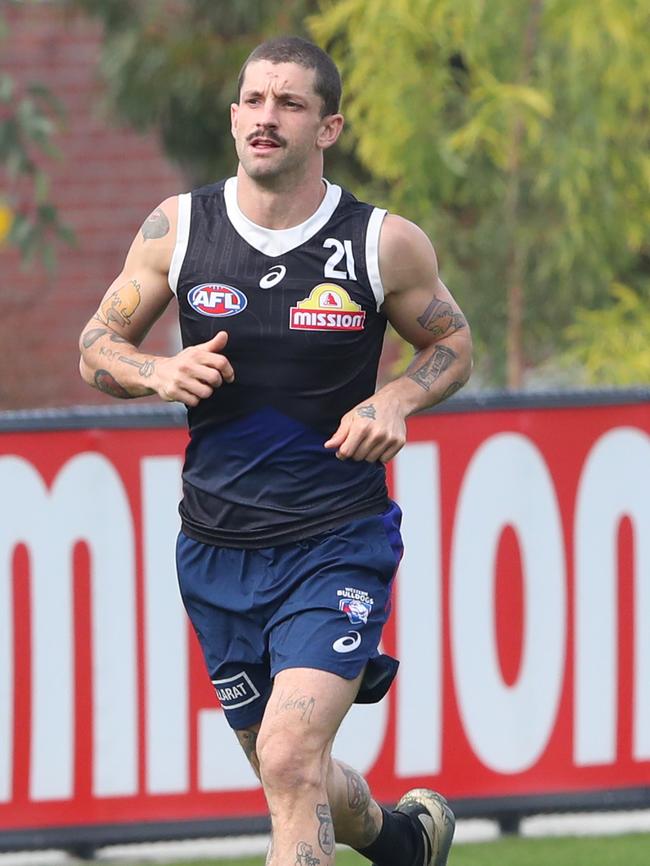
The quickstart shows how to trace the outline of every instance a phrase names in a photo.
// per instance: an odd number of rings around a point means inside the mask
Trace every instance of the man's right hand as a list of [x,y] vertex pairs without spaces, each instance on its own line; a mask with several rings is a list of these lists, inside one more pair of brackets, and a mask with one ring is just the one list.
[[220,387],[224,382],[229,383],[234,381],[234,371],[228,359],[222,352],[227,343],[228,335],[226,331],[219,331],[212,339],[204,343],[188,347],[171,358],[157,358],[155,362],[155,373],[151,384],[163,400],[181,402],[190,407],[198,405],[199,401],[210,397],[216,388]]

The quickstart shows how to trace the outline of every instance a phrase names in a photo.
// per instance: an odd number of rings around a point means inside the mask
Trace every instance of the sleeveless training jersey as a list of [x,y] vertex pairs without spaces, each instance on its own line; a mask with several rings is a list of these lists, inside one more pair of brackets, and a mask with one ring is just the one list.
[[386,321],[379,309],[383,299],[378,263],[378,239],[385,211],[357,201],[351,194],[330,183],[319,209],[303,224],[284,230],[268,230],[249,221],[238,207],[236,177],[179,196],[178,234],[169,274],[170,287],[177,293],[183,346],[206,342],[222,329],[230,335],[224,352],[235,370],[235,382],[218,387],[212,396],[188,411],[190,437],[183,473],[183,498],[180,509],[184,534],[205,543],[241,548],[274,546],[326,531],[354,517],[381,512],[388,507],[384,464],[338,460],[333,450],[322,447],[350,408],[373,395]]

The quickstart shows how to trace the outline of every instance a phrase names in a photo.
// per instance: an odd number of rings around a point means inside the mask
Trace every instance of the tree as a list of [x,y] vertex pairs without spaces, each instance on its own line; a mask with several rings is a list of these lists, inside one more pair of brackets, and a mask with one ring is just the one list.
[[604,384],[624,386],[650,382],[650,280],[642,293],[622,284],[615,284],[612,289],[611,303],[606,307],[596,310],[578,309],[574,323],[566,331],[571,344],[564,354],[564,361],[568,364],[578,364],[583,371],[587,382],[600,385]]
[[[166,153],[185,170],[193,184],[205,183],[233,172],[236,160],[230,128],[229,107],[236,97],[237,75],[246,57],[261,40],[285,33],[305,35],[304,18],[316,9],[316,0],[199,0],[115,0],[111,4],[100,0],[70,0],[71,4],[99,18],[103,22],[105,35],[102,56],[102,71],[108,88],[107,105],[136,130],[157,130]],[[348,157],[347,164],[339,158],[338,166],[348,178],[355,165]]]
[[650,209],[650,121],[647,98],[650,88],[650,6],[643,0],[523,0],[511,3],[485,3],[472,0],[341,0],[325,3],[309,23],[316,39],[331,49],[342,69],[347,88],[346,109],[359,159],[374,180],[369,186],[389,205],[424,225],[442,252],[442,270],[471,319],[478,346],[479,379],[521,386],[526,368],[557,352],[578,305],[595,309],[608,304],[612,285],[621,281],[640,291]]
[[[48,179],[43,165],[46,160],[59,157],[53,140],[62,119],[62,109],[51,93],[42,84],[31,84],[22,92],[17,92],[13,79],[4,71],[0,75],[0,163],[3,167],[5,189],[0,192],[0,247],[6,242],[19,248],[26,263],[38,258],[50,269],[54,267],[56,247],[59,241],[72,242],[73,236],[69,228],[62,223],[51,200]],[[7,37],[6,27],[0,14],[0,42]]]

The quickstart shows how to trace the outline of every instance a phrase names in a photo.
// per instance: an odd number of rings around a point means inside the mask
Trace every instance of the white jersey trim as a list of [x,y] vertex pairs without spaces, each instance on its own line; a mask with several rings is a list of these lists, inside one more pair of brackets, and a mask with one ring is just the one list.
[[186,253],[189,240],[191,213],[191,193],[178,194],[178,209],[176,241],[169,269],[168,280],[170,288],[174,294],[176,294],[180,272]]
[[260,226],[249,219],[240,210],[237,199],[237,177],[231,177],[226,182],[224,188],[225,205],[228,217],[236,232],[251,246],[264,255],[271,257],[280,256],[298,247],[318,233],[329,220],[339,204],[342,192],[340,187],[324,179],[327,188],[324,198],[316,211],[305,222],[293,227],[276,230]]
[[366,232],[366,243],[365,247],[366,259],[366,268],[370,284],[376,301],[377,311],[379,311],[384,300],[384,290],[379,267],[379,240],[382,223],[387,213],[386,209],[374,208],[369,219]]

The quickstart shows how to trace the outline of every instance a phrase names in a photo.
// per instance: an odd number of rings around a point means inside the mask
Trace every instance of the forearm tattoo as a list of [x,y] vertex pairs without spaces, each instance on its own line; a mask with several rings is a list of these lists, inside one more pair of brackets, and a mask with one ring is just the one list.
[[101,391],[114,397],[124,399],[129,399],[135,396],[131,394],[121,385],[114,378],[107,370],[100,369],[96,371],[94,378],[95,386]]
[[467,326],[466,318],[458,311],[457,311],[447,302],[434,297],[434,298],[423,313],[417,320],[422,327],[437,337],[443,337],[460,329]]
[[463,387],[463,382],[455,381],[449,386],[443,394],[441,398],[441,402],[446,399],[450,397]]
[[431,387],[436,381],[458,358],[457,354],[447,346],[440,345],[435,347],[433,351],[417,369],[407,371],[408,376],[425,390],[429,391]]
[[299,841],[296,847],[296,857],[295,866],[317,866],[322,861],[318,858],[313,856],[314,854],[313,847],[305,841]]
[[356,412],[357,415],[375,420],[376,418],[376,410],[374,404],[367,404],[363,406],[357,407]]
[[144,378],[149,378],[155,370],[155,360],[146,360],[141,362],[133,358],[123,356],[119,356],[119,361],[137,367],[140,375]]
[[136,279],[132,279],[114,292],[101,303],[96,319],[107,325],[114,323],[122,327],[130,326],[132,317],[141,303],[141,286]]
[[318,804],[316,808],[316,815],[319,822],[318,839],[319,845],[324,854],[330,855],[334,849],[334,835],[333,826],[330,808],[327,804]]
[[157,208],[146,219],[141,228],[142,235],[145,241],[149,239],[155,239],[163,237],[168,234],[170,227],[169,221],[165,213],[161,208]]
[[101,336],[110,335],[111,342],[120,343],[126,343],[129,341],[107,328],[96,328],[86,332],[83,336],[82,341],[83,348],[90,348]]

